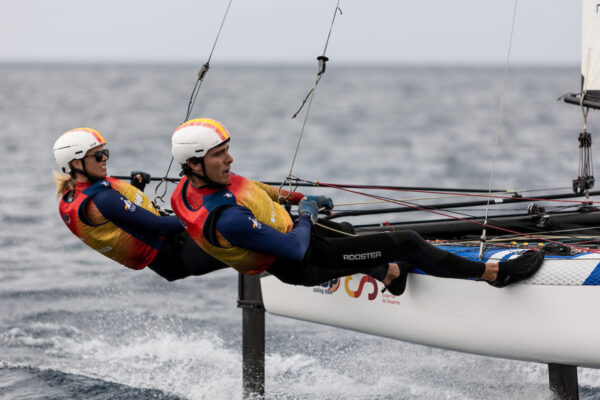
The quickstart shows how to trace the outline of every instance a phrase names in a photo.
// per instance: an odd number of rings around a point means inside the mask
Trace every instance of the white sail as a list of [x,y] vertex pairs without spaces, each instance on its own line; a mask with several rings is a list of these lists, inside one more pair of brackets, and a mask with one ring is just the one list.
[[583,0],[582,9],[582,59],[581,63],[582,79],[582,94],[597,98],[600,97],[600,1],[596,0]]

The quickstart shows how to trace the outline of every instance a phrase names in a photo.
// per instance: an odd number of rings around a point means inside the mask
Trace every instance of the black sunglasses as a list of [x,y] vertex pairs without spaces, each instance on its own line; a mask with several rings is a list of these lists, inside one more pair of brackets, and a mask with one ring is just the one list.
[[85,156],[86,157],[94,157],[97,162],[101,162],[103,158],[103,156],[106,156],[107,160],[109,157],[109,150],[107,149],[101,149],[103,150],[99,150],[89,155]]

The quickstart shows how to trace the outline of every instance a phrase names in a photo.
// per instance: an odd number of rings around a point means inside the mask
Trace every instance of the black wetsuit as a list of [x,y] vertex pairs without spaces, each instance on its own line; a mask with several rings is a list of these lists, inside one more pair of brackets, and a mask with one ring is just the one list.
[[[443,250],[430,244],[413,231],[401,231],[361,235],[352,237],[333,234],[328,230],[315,226],[312,231],[309,247],[302,261],[293,261],[279,258],[266,270],[285,283],[300,285],[313,286],[337,277],[363,273],[382,281],[387,271],[387,262],[403,262],[416,267],[433,276],[461,278],[479,278],[485,272],[485,264],[469,260]],[[318,221],[332,226],[333,222]]]
[[186,231],[180,233],[166,238],[157,255],[148,267],[161,276],[169,281],[181,279],[191,276],[203,275],[224,268],[228,268],[227,265],[209,255],[199,247]]

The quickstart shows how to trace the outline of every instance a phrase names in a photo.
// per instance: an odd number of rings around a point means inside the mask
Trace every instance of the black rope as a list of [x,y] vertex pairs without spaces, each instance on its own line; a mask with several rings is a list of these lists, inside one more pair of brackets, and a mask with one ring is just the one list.
[[578,138],[579,144],[579,170],[577,179],[572,181],[573,191],[578,194],[583,194],[589,191],[594,186],[595,180],[593,172],[592,149],[591,151],[592,139],[591,135],[585,128],[580,134]]

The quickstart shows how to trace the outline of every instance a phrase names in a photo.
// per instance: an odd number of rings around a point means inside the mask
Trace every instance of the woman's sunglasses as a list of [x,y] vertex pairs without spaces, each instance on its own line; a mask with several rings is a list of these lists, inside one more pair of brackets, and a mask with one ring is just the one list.
[[95,152],[84,157],[94,157],[97,162],[101,162],[103,158],[103,156],[106,156],[107,160],[109,157],[109,150],[107,149],[103,149]]

